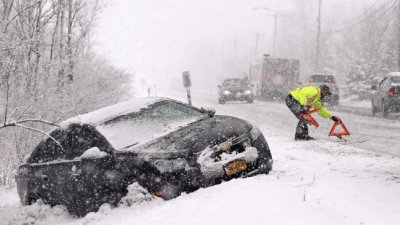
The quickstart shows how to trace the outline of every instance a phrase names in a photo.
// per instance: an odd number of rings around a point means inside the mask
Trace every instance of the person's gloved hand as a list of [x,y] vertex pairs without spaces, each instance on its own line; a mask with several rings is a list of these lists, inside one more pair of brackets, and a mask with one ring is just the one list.
[[340,119],[338,117],[334,116],[332,116],[331,119],[335,122],[336,122]]

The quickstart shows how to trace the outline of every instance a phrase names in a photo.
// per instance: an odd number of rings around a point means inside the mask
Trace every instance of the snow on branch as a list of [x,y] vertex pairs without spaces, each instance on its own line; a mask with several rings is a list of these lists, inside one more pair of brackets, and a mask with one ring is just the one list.
[[[43,123],[45,124],[59,127],[59,125],[52,122],[46,120],[33,118],[34,119],[26,119],[10,122],[5,122],[2,126],[1,124],[0,129],[7,127],[14,126],[22,126],[19,124],[23,123],[30,122],[36,122]],[[24,126],[23,128],[25,128]]]
[[[41,133],[46,136],[52,140],[63,150],[64,150],[64,149],[60,143],[55,139],[51,136],[45,132],[39,129],[34,128],[27,126],[22,125],[18,123],[17,124],[16,122],[14,126],[30,130]],[[0,129],[2,128],[1,126]]]

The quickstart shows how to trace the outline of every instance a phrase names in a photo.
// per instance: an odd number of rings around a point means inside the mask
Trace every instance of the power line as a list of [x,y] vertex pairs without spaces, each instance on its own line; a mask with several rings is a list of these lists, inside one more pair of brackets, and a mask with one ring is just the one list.
[[328,34],[339,33],[347,30],[359,25],[368,20],[372,17],[376,15],[381,12],[383,12],[382,16],[390,12],[391,9],[392,11],[397,2],[396,0],[391,0],[391,3],[389,3],[389,7],[384,7],[388,1],[384,2],[377,10],[370,14],[366,16],[354,23],[349,25],[346,27],[339,29],[331,31],[325,31],[320,33]]
[[[382,14],[385,14],[389,12],[393,9],[392,7],[396,4],[397,0],[387,0],[377,7],[377,9],[368,15],[363,17],[356,22],[354,23],[350,23],[353,21],[357,18],[361,18],[361,15],[358,16],[346,22],[340,23],[343,25],[351,24],[343,28],[339,28],[335,30],[327,31],[321,31],[321,34],[328,34],[339,33],[345,31],[354,27],[366,21],[371,17],[372,17],[381,12],[385,12]],[[258,7],[253,9],[263,9],[277,14],[293,20],[294,21],[302,25],[304,25],[303,23],[298,20],[304,20],[306,19],[298,16],[295,16],[280,12],[276,10],[270,8],[264,7]],[[366,11],[369,11],[375,7],[380,0],[376,0],[373,4],[370,5]],[[314,27],[318,27],[318,25],[317,21],[313,21],[312,23],[308,22],[307,23],[308,26]],[[319,32],[314,30],[309,30],[309,32],[315,32],[313,33]],[[388,7],[384,7],[388,5],[390,6]],[[309,19],[306,20],[310,21]]]
[[[329,23],[336,26],[341,26],[346,25],[353,21],[357,20],[361,18],[364,18],[364,15],[361,14],[355,17],[350,20],[344,21],[346,22],[335,23],[331,21],[328,20]],[[363,11],[368,12],[376,6],[381,0],[377,0],[372,4],[365,10]]]

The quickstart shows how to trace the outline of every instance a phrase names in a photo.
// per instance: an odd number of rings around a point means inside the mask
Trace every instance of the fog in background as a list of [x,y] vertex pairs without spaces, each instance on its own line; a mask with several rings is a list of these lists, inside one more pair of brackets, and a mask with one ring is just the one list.
[[[193,90],[216,92],[216,86],[226,77],[243,77],[249,73],[250,65],[261,60],[264,54],[270,54],[275,57],[297,58],[301,60],[301,75],[302,79],[312,72],[328,72],[336,75],[340,83],[344,82],[344,71],[350,69],[332,65],[328,66],[322,65],[320,71],[314,71],[315,50],[317,30],[318,0],[174,0],[109,0],[100,17],[95,33],[96,51],[116,65],[135,75],[136,94],[144,93],[147,88],[166,89],[175,89],[182,88],[181,73],[186,70],[192,73]],[[322,26],[322,38],[321,55],[329,48],[345,49],[346,45],[336,46],[335,40],[341,40],[343,33],[349,33],[352,29],[350,25],[363,17],[363,13],[381,4],[384,0],[322,0],[321,16]],[[277,34],[275,53],[273,49],[274,17],[275,11],[277,15]],[[335,50],[334,58],[341,58],[340,50]],[[329,62],[336,61],[330,57]]]

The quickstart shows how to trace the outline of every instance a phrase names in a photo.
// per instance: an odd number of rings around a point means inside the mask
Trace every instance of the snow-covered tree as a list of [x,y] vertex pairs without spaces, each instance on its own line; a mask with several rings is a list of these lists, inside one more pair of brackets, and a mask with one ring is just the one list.
[[44,135],[42,131],[48,130],[51,125],[78,113],[83,113],[119,101],[127,96],[129,92],[130,75],[123,71],[115,68],[105,60],[95,55],[91,49],[91,35],[99,10],[102,6],[100,0],[3,0],[0,5],[0,126],[7,129],[0,129],[0,165],[0,184],[11,184],[13,171]]

